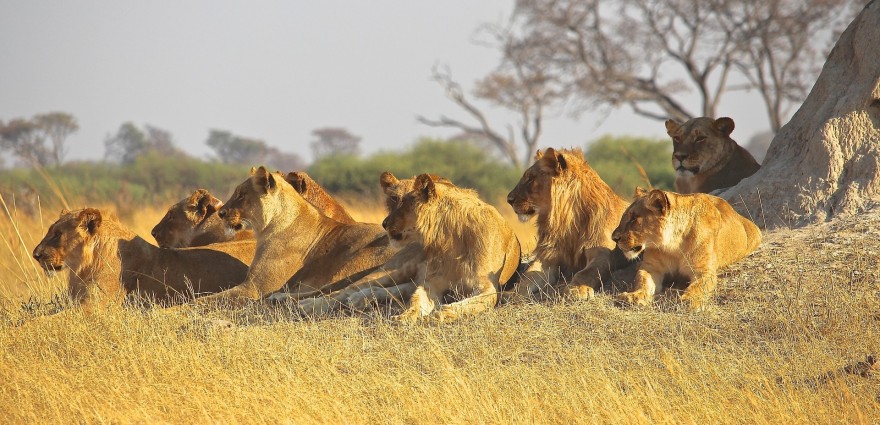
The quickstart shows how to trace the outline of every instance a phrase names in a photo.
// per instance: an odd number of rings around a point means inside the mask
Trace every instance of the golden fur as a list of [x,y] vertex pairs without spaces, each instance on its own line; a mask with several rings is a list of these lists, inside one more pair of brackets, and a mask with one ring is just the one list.
[[618,267],[623,264],[612,264],[612,259],[620,257],[611,254],[614,244],[611,234],[620,216],[629,204],[617,195],[588,164],[579,149],[559,150],[548,148],[545,152],[538,151],[534,164],[525,171],[520,181],[506,199],[523,222],[537,215],[538,242],[534,252],[536,259],[518,286],[519,291],[532,295],[563,282],[570,282],[569,294],[579,297],[590,297],[602,282],[599,274]]
[[[512,230],[497,210],[479,199],[476,192],[446,184],[436,184],[429,174],[422,174],[417,177],[412,191],[406,194],[398,207],[382,223],[393,243],[404,244],[415,241],[422,242],[425,259],[418,267],[415,291],[410,299],[410,305],[397,319],[412,320],[429,315],[441,320],[448,320],[488,310],[496,305],[501,285],[513,275],[519,265],[520,245]],[[447,292],[463,296],[461,300],[436,309]]]
[[668,135],[673,139],[673,151],[672,163],[676,173],[675,187],[677,192],[684,194],[693,193],[708,193],[716,190],[734,186],[742,180],[758,171],[761,167],[750,153],[731,139],[730,135],[734,128],[734,122],[731,118],[723,117],[716,120],[706,117],[698,117],[681,124],[669,119],[665,123]]
[[[418,270],[418,265],[424,261],[424,253],[421,243],[416,241],[406,245],[378,269],[348,287],[330,294],[326,297],[315,297],[300,301],[298,305],[301,311],[307,314],[325,314],[343,306],[354,309],[364,309],[375,303],[391,300],[409,299],[415,289],[413,282]],[[404,196],[413,189],[415,178],[398,179],[391,172],[385,171],[380,176],[379,182],[385,196],[386,213],[390,213],[399,207]],[[432,174],[431,177],[436,183],[451,184],[449,180]],[[274,300],[282,301],[287,299],[285,294],[279,293],[272,296]]]
[[220,300],[235,302],[259,299],[287,286],[290,298],[299,299],[339,290],[368,274],[388,260],[398,249],[390,247],[380,226],[366,223],[341,223],[325,216],[307,201],[279,174],[270,173],[263,166],[251,171],[251,176],[236,188],[231,199],[216,212],[229,229],[236,230],[246,226],[254,231],[257,239],[256,253],[244,283],[222,293],[206,298],[204,302]]
[[[224,204],[204,189],[198,189],[190,196],[173,205],[159,223],[153,228],[151,233],[161,247],[179,248],[193,246],[202,246],[214,243],[255,238],[251,230],[228,231],[222,220],[214,213]],[[321,186],[304,172],[289,172],[285,178],[304,199],[313,205],[323,214],[339,222],[350,223],[355,222],[342,205],[337,201]]]
[[702,309],[717,283],[717,270],[746,256],[759,246],[762,239],[760,231],[750,220],[738,214],[727,201],[715,196],[704,194],[683,195],[654,189],[651,193],[637,192],[638,197],[623,215],[613,235],[618,246],[630,259],[643,253],[643,260],[638,270],[633,291],[619,294],[618,300],[624,303],[642,305],[648,304],[667,280],[685,280],[690,282],[681,297],[691,311]]
[[246,241],[215,244],[211,248],[163,249],[148,243],[119,222],[115,216],[104,211],[89,208],[70,212],[63,212],[58,220],[50,226],[45,237],[34,249],[33,256],[48,273],[66,268],[70,269],[68,290],[72,299],[87,309],[98,306],[119,305],[127,293],[134,291],[160,301],[174,301],[178,297],[189,297],[196,294],[216,292],[233,286],[244,280],[249,262],[254,250],[254,241]]

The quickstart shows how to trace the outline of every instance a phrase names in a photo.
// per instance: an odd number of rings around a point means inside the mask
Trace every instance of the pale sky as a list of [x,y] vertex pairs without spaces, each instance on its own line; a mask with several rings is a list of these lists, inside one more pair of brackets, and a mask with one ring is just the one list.
[[[104,153],[103,140],[128,120],[139,126],[148,124],[170,131],[179,147],[202,158],[210,151],[204,144],[210,128],[228,130],[238,135],[259,138],[276,147],[310,159],[311,130],[322,127],[343,127],[362,138],[362,150],[368,154],[381,149],[401,149],[423,136],[450,137],[456,130],[431,128],[415,122],[417,114],[432,118],[444,114],[464,120],[469,118],[446,98],[442,89],[429,79],[434,64],[450,66],[455,78],[467,88],[497,65],[498,53],[472,41],[479,24],[505,22],[513,8],[513,0],[374,1],[88,1],[2,0],[0,4],[0,121],[52,111],[70,112],[78,119],[81,130],[70,138],[70,158],[101,158]],[[663,122],[638,118],[625,109],[608,115],[586,114],[574,119],[563,113],[546,120],[542,146],[580,146],[605,134],[666,137]],[[734,117],[737,124],[733,137],[744,145],[752,135],[768,128],[762,105],[755,95],[731,94],[722,103],[719,114]],[[517,118],[497,112],[492,115],[499,128]]]

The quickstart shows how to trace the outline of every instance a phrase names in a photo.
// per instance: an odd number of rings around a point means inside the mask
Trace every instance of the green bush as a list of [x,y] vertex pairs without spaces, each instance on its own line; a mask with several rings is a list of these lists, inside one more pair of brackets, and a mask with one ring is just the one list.
[[635,186],[647,187],[648,183],[639,171],[639,165],[643,169],[651,185],[656,188],[672,191],[675,174],[671,164],[672,143],[668,140],[662,139],[652,139],[633,137],[620,137],[604,136],[586,145],[585,156],[589,163],[609,185],[613,190],[626,199],[632,198]]
[[478,147],[466,142],[423,139],[410,148],[402,152],[380,152],[365,158],[350,156],[330,156],[319,159],[308,170],[309,174],[329,191],[336,193],[352,193],[364,196],[380,196],[378,181],[381,172],[390,171],[400,178],[406,178],[423,173],[432,173],[448,178],[457,185],[477,190],[485,200],[494,201],[503,196],[515,185],[521,175],[521,171],[495,160]]

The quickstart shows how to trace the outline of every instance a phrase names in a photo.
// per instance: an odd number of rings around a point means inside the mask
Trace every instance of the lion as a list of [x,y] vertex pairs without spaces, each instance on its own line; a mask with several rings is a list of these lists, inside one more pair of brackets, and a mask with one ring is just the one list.
[[[425,259],[418,266],[415,291],[410,298],[409,307],[395,318],[402,321],[412,321],[429,315],[440,321],[450,320],[491,309],[496,305],[501,287],[518,269],[520,258],[520,245],[513,231],[496,209],[482,201],[473,190],[460,188],[453,185],[435,183],[430,175],[422,174],[416,178],[413,189],[404,196],[400,204],[382,223],[392,243],[401,246],[416,241],[422,244]],[[439,306],[447,291],[465,296],[459,301]]]
[[681,194],[698,193],[707,193],[734,186],[743,179],[752,175],[761,167],[750,153],[729,137],[734,128],[734,121],[730,118],[724,117],[714,120],[708,117],[698,117],[681,124],[671,119],[665,122],[668,134],[673,140],[672,166],[676,171],[675,190]]
[[717,270],[741,259],[756,249],[762,241],[761,232],[753,222],[737,213],[728,202],[721,198],[706,194],[680,194],[658,190],[647,192],[637,189],[637,198],[624,213],[612,236],[620,250],[630,259],[643,254],[632,291],[619,294],[617,300],[622,303],[633,305],[647,305],[665,282],[685,280],[689,283],[680,298],[690,310],[699,310],[705,307],[707,300],[717,284]]
[[[151,233],[161,247],[178,248],[205,245],[233,240],[253,239],[253,232],[248,230],[230,232],[215,213],[223,204],[220,200],[214,197],[206,189],[198,189],[189,197],[182,200],[171,207],[161,221],[153,228]],[[350,223],[355,222],[342,205],[337,201],[321,186],[304,172],[289,172],[285,178],[303,197],[325,215],[339,222]]]
[[[310,315],[327,314],[343,306],[354,309],[367,308],[370,304],[393,300],[409,299],[415,288],[414,280],[418,271],[418,265],[424,261],[424,252],[421,243],[414,241],[401,248],[396,254],[378,269],[344,289],[332,293],[325,297],[316,297],[304,299],[298,303],[299,310]],[[404,196],[414,188],[415,177],[407,179],[398,179],[390,171],[385,171],[380,176],[379,182],[385,197],[386,212],[389,214],[399,207]],[[435,175],[429,174],[435,183],[451,185],[451,180]],[[283,292],[272,295],[273,301],[284,301],[288,298]]]
[[72,300],[88,311],[101,307],[120,305],[127,294],[136,292],[161,302],[175,302],[198,294],[218,292],[238,284],[246,277],[249,262],[254,252],[254,241],[243,241],[215,244],[210,248],[164,249],[154,246],[135,234],[110,213],[92,208],[70,211],[63,211],[57,221],[49,227],[46,235],[33,251],[33,257],[49,275],[63,269],[69,269],[68,292]]
[[525,171],[520,181],[508,195],[507,200],[521,221],[525,222],[537,215],[538,242],[534,252],[536,259],[517,286],[517,291],[531,296],[550,290],[564,282],[569,284],[568,293],[577,298],[590,298],[612,271],[624,267],[629,263],[615,247],[611,234],[628,203],[616,194],[587,163],[580,149],[560,150],[549,148],[542,152],[538,150],[534,164]]
[[231,198],[216,212],[228,229],[238,230],[246,226],[254,231],[256,238],[256,253],[244,282],[224,292],[195,300],[201,303],[224,301],[234,304],[261,299],[286,286],[289,299],[295,300],[321,295],[344,288],[373,271],[394,255],[399,249],[390,245],[383,229],[378,224],[356,223],[342,223],[327,217],[305,199],[278,173],[271,173],[263,166],[251,170],[251,176],[236,187]]

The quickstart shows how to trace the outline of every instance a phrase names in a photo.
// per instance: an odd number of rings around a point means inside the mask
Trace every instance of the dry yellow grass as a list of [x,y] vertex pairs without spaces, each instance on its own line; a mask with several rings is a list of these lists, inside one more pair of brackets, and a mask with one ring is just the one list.
[[[880,377],[845,375],[817,385],[811,379],[880,350],[880,265],[880,211],[838,223],[766,235],[764,247],[744,261],[723,271],[714,303],[706,313],[691,314],[664,305],[639,311],[615,308],[606,294],[584,303],[511,304],[490,313],[451,324],[402,326],[377,315],[309,321],[293,320],[288,313],[259,305],[242,310],[212,313],[239,325],[231,330],[214,329],[204,317],[140,307],[108,312],[107,316],[84,318],[76,312],[31,320],[62,287],[60,278],[46,279],[28,255],[57,213],[42,218],[0,217],[0,230],[6,243],[0,247],[0,286],[5,300],[0,308],[0,417],[2,423],[86,422],[91,423],[536,423],[877,423],[880,419]],[[144,236],[164,210],[154,209],[124,220]],[[528,234],[530,227],[518,226],[519,235]],[[356,219],[376,212],[356,211]],[[21,304],[32,294],[34,302]]]

